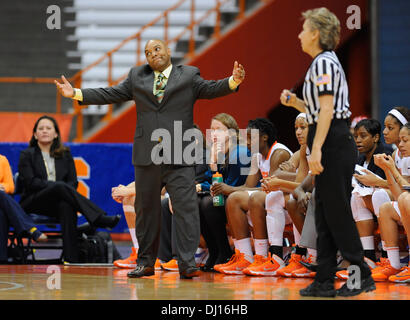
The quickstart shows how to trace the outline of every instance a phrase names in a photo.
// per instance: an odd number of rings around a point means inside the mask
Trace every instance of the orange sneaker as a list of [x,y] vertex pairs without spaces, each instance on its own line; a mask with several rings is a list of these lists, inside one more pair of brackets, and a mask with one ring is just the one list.
[[349,274],[348,270],[343,270],[336,272],[336,277],[341,280],[347,280],[349,278]]
[[277,256],[276,255],[272,255],[269,253],[268,257],[265,263],[250,269],[248,269],[247,274],[253,276],[272,276],[276,275],[276,271],[281,268],[285,266],[285,264],[283,260]]
[[390,265],[390,263],[388,259],[389,258],[380,258],[380,261],[378,262],[376,262],[376,267],[372,269],[372,272],[377,272],[379,270],[383,269],[386,265]]
[[173,259],[165,263],[160,264],[160,267],[165,270],[170,271],[178,271],[178,263],[176,259]]
[[374,269],[377,267],[377,263],[376,263],[372,260],[366,257],[364,257],[364,260],[372,271]]
[[228,266],[224,267],[220,269],[222,273],[229,275],[235,275],[242,274],[244,273],[242,271],[246,268],[251,265],[251,262],[246,259],[244,253],[239,253],[239,255],[236,261]]
[[132,246],[132,251],[130,256],[128,258],[124,259],[120,259],[113,262],[113,263],[116,267],[123,268],[136,268],[137,264],[136,261],[138,256],[137,253],[137,249],[133,247]]
[[292,277],[292,271],[298,270],[299,269],[303,267],[304,266],[300,264],[300,262],[302,259],[302,255],[299,255],[294,253],[290,255],[292,256],[291,257],[287,266],[284,267],[277,270],[276,275],[282,276],[285,277]]
[[292,277],[301,278],[314,278],[316,274],[316,272],[312,271],[307,268],[303,266],[302,267],[302,268],[292,271]]
[[401,283],[410,283],[410,266],[406,267],[404,267],[401,272],[398,273],[389,277],[388,280],[392,282]]
[[[291,272],[292,276],[292,277],[305,278],[311,278],[315,277],[316,273],[316,272],[310,270],[304,266],[302,264],[302,267]],[[312,263],[313,261],[312,256],[309,256],[306,260],[302,260],[308,263]]]
[[238,258],[240,253],[239,250],[235,249],[235,252],[227,263],[214,265],[214,267],[213,267],[215,271],[223,273],[220,270],[223,268],[228,266],[235,262]]
[[249,270],[255,268],[256,268],[261,265],[265,263],[268,259],[268,258],[261,255],[255,255],[254,258],[254,262],[246,268],[243,271],[244,274],[248,275],[252,275]]
[[372,276],[375,282],[376,281],[387,281],[391,275],[392,276],[397,274],[402,270],[400,269],[396,269],[391,266],[389,261],[387,258],[387,263],[383,266],[378,267],[372,270]]
[[[372,270],[373,270],[377,268],[377,267],[384,266],[387,264],[388,264],[388,260],[384,258],[380,258],[383,259],[381,262],[377,262],[377,263],[374,262],[370,259],[366,257],[364,257],[364,260],[368,265],[371,271]],[[343,270],[336,272],[337,279],[338,278],[342,280],[346,280],[350,277],[349,276],[348,270]]]
[[157,257],[154,267],[155,270],[161,270],[161,262]]

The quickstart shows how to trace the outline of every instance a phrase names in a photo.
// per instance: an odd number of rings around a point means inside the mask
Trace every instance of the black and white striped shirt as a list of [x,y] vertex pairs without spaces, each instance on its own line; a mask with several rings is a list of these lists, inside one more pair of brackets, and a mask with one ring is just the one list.
[[336,55],[333,51],[324,51],[314,58],[306,74],[303,89],[303,98],[306,105],[306,111],[308,123],[313,124],[318,121],[320,108],[319,97],[323,95],[333,95],[334,106],[333,119],[349,119],[351,113],[349,109],[349,96],[347,83],[344,71]]

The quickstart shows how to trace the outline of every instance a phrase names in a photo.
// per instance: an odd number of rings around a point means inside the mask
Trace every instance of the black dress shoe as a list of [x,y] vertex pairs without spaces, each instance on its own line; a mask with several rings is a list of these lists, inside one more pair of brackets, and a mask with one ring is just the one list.
[[180,279],[192,279],[194,277],[198,277],[200,274],[200,270],[196,267],[190,267],[180,273]]
[[300,290],[299,292],[301,296],[320,297],[335,297],[336,295],[336,291],[334,288],[334,284],[333,280],[329,280],[322,283],[318,282],[319,281],[314,280],[309,286],[304,289]]
[[217,260],[212,258],[213,257],[209,257],[204,265],[200,267],[200,270],[204,272],[215,272],[214,268],[213,268],[216,263],[217,265]]
[[155,274],[155,270],[154,267],[143,266],[141,265],[137,265],[137,266],[134,270],[127,273],[127,277],[134,278],[136,278],[146,276],[151,276]]
[[209,265],[205,264],[205,265],[200,267],[200,270],[204,272],[215,272],[215,269],[214,271],[213,265]]
[[121,217],[121,215],[110,216],[106,215],[102,215],[92,224],[96,227],[105,228],[109,230],[113,229],[118,223],[120,221]]
[[375,290],[376,288],[374,281],[371,275],[368,276],[368,277],[362,280],[361,280],[359,288],[349,288],[348,286],[349,280],[339,289],[337,291],[337,295],[340,296],[346,297],[355,296],[363,292],[367,292]]

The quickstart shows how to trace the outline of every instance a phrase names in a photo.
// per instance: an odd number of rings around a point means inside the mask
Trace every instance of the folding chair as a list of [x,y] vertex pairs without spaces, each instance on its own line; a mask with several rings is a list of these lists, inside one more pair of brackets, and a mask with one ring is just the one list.
[[[33,213],[28,213],[40,231],[47,235],[48,239],[45,243],[35,243],[31,238],[23,239],[24,237],[17,235],[14,230],[9,230],[9,250],[12,254],[13,258],[13,262],[24,264],[63,264],[63,248],[61,227],[57,218]],[[62,250],[58,258],[42,259],[36,258],[36,252],[40,250]],[[14,175],[15,189],[14,197],[16,197],[21,193],[22,189],[21,179],[18,178],[19,173],[18,172]]]

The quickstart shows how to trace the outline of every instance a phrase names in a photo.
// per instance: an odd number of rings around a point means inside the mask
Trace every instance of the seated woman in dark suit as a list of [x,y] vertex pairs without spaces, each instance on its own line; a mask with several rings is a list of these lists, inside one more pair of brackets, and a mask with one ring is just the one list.
[[63,240],[64,261],[73,262],[78,262],[77,235],[76,231],[77,221],[77,212],[81,212],[93,227],[112,228],[119,222],[121,216],[107,216],[105,212],[91,201],[76,191],[78,183],[74,161],[69,149],[62,144],[58,125],[54,118],[47,116],[42,116],[36,122],[33,129],[33,135],[29,143],[29,147],[21,152],[18,168],[19,172],[19,178],[22,179],[23,190],[20,203],[25,211],[51,216],[57,216],[61,224]]

